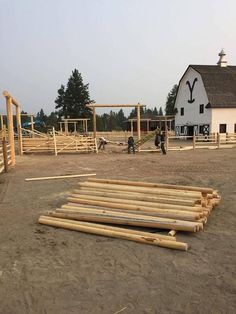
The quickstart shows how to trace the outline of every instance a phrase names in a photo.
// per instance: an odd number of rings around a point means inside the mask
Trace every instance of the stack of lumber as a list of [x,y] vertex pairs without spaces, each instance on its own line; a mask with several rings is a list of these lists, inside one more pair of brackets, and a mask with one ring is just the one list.
[[[219,203],[220,199],[218,192],[210,188],[152,183],[120,180],[113,180],[89,178],[86,182],[82,182],[78,183],[78,188],[71,193],[67,199],[68,203],[50,213],[39,218],[39,223],[84,232],[113,237],[122,238],[138,242],[146,243],[164,247],[182,250],[187,250],[188,246],[186,243],[178,242],[174,236],[177,231],[196,232],[202,230],[213,208]],[[140,227],[162,229],[170,231],[168,235],[153,233],[149,231],[144,231],[134,230],[134,227]],[[121,227],[119,225],[132,226],[132,229]]]

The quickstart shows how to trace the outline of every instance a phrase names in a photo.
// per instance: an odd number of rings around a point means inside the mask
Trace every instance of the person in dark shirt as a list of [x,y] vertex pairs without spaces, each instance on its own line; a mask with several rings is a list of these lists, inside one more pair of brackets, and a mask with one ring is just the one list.
[[131,148],[133,152],[134,155],[135,153],[134,140],[133,136],[130,136],[128,139],[128,154],[132,153],[131,152]]
[[163,130],[162,130],[160,135],[161,147],[162,154],[166,155],[165,144],[166,132]]

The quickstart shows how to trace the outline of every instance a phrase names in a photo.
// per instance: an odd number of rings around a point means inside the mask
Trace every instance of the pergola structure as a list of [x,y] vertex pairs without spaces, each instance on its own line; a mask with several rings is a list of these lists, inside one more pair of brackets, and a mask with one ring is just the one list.
[[83,131],[87,133],[88,129],[88,121],[91,119],[84,118],[80,118],[70,119],[65,118],[64,120],[63,118],[61,122],[59,122],[60,127],[60,131],[63,132],[63,124],[64,126],[64,130],[67,135],[69,133],[68,126],[69,124],[73,124],[74,126],[74,132],[77,132],[77,123],[82,122]]
[[137,103],[139,104],[92,104],[86,105],[87,107],[92,109],[93,111],[93,134],[95,139],[96,137],[96,108],[134,108],[132,107],[136,108],[137,112],[137,130],[138,140],[142,139],[141,138],[140,117],[140,108],[142,107],[146,107],[146,105],[144,105]]
[[[152,118],[140,119],[141,122],[146,122],[147,126],[147,132],[151,131],[150,130],[150,123],[153,122],[159,122],[159,127],[161,130],[163,123],[166,130],[167,129],[171,129],[171,122],[174,121],[175,117],[176,116],[171,115],[167,115],[165,116],[156,116],[153,120]],[[128,123],[129,121],[131,124],[131,132],[133,135],[134,126],[133,128],[134,122],[137,122],[137,119],[135,118],[131,118],[133,119],[128,119]]]
[[[31,131],[34,131],[34,115],[32,114],[26,114],[20,113],[20,117],[24,116],[29,117],[30,117],[30,121]],[[3,130],[4,122],[4,116],[8,116],[4,114],[0,114],[0,131]],[[14,114],[13,117],[15,116]]]

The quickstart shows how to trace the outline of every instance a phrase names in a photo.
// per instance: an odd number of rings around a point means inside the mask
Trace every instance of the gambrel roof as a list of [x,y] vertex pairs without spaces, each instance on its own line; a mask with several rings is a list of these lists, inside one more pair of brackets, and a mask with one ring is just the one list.
[[190,67],[197,71],[201,75],[206,92],[208,97],[209,103],[206,107],[209,108],[236,108],[236,66],[231,66],[223,67],[216,65],[190,65],[188,68]]

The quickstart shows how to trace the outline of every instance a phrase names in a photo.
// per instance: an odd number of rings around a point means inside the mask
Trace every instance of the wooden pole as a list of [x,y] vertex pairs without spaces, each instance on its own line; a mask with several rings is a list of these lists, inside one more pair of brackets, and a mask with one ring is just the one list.
[[207,193],[212,194],[214,190],[211,188],[200,187],[194,186],[175,185],[169,184],[157,183],[147,182],[133,181],[123,180],[105,179],[95,178],[91,178],[87,181],[101,183],[114,184],[123,185],[136,186],[149,187],[158,188],[173,189],[191,191],[195,191],[203,193]]
[[93,208],[77,207],[69,205],[63,205],[63,208],[55,210],[57,212],[64,213],[68,219],[73,219],[78,220],[100,222],[115,224],[119,224],[136,226],[149,227],[164,229],[194,232],[201,230],[198,228],[203,228],[203,224],[198,222],[185,221],[181,220],[166,218],[157,217],[144,215],[140,214],[136,214],[125,212],[114,212],[106,210],[98,210]]
[[93,135],[96,140],[96,110],[94,106],[93,108]]
[[154,188],[150,189],[150,187],[134,186],[127,186],[115,184],[106,184],[95,182],[82,182],[84,183],[79,183],[78,182],[79,186],[88,187],[102,188],[108,190],[130,191],[131,192],[142,192],[150,194],[161,195],[167,195],[173,197],[188,198],[201,199],[202,197],[201,193],[200,192],[190,191],[180,191],[172,189]]
[[124,199],[137,200],[154,202],[162,204],[168,204],[179,205],[190,206],[195,207],[195,201],[191,200],[180,199],[174,198],[170,198],[148,195],[150,196],[140,193],[131,192],[127,192],[123,191],[122,193],[119,193],[119,191],[109,191],[96,189],[92,189],[81,187],[80,190],[75,189],[74,192],[75,194],[80,193],[86,194],[89,195],[98,195],[110,197],[114,197]]
[[99,206],[109,208],[117,209],[121,209],[127,211],[133,211],[137,212],[141,211],[143,213],[150,213],[151,215],[159,217],[175,219],[192,221],[197,220],[203,217],[204,216],[200,213],[196,212],[192,212],[173,210],[156,208],[144,206],[126,204],[120,203],[116,203],[105,201],[97,201],[88,199],[78,198],[73,195],[73,197],[69,197],[66,199],[70,202],[75,203],[76,207],[76,203],[86,205]]
[[193,138],[193,150],[195,150],[196,146],[196,137],[194,133]]
[[87,125],[87,120],[85,120],[85,131],[87,134],[88,130],[88,125],[87,127],[88,123]]
[[64,124],[65,122],[65,134],[68,135],[68,121],[66,118]]
[[219,150],[220,146],[220,133],[217,133],[217,147]]
[[55,156],[57,156],[57,145],[56,140],[55,129],[53,126],[53,134],[54,146]]
[[135,234],[120,232],[122,231],[117,231],[98,228],[81,225],[78,224],[76,225],[72,223],[53,220],[51,219],[47,219],[47,217],[43,216],[42,215],[39,219],[39,223],[53,226],[57,227],[61,227],[67,229],[79,231],[87,233],[95,234],[99,235],[112,237],[116,238],[120,238],[137,242],[155,245],[169,248],[181,250],[185,250],[185,252],[188,248],[188,244],[179,242],[174,241],[160,240],[150,236],[151,237],[140,236]]
[[133,120],[131,120],[131,134],[133,137]]
[[118,227],[107,225],[88,222],[83,221],[71,220],[59,217],[65,214],[61,213],[55,212],[50,212],[46,215],[47,219],[48,219],[52,218],[53,220],[70,222],[71,223],[76,225],[80,224],[80,225],[93,227],[107,230],[116,231],[120,231],[131,234],[136,234],[144,236],[151,236],[155,238],[165,240],[172,241],[176,241],[176,239],[174,236],[170,236],[157,233],[153,233],[137,230],[130,229]]
[[33,115],[30,115],[31,125],[31,130],[33,133],[34,129],[34,119]]
[[7,143],[5,138],[3,138],[2,143],[3,158],[4,164],[4,168],[5,172],[8,172],[9,167],[8,166],[8,160],[7,147]]
[[92,174],[84,174],[68,175],[58,176],[44,177],[30,178],[26,178],[25,181],[33,181],[46,180],[59,179],[72,178],[85,177],[89,176],[93,176],[97,175],[94,173],[90,173]]
[[[137,131],[138,141],[142,140],[141,139],[141,129],[140,114],[140,106],[138,106],[140,105],[136,106],[137,112]],[[140,147],[138,147],[138,151],[140,151]]]
[[12,106],[12,102],[11,97],[6,97],[7,114],[8,132],[8,140],[10,145],[11,155],[11,163],[13,167],[15,164],[15,153],[14,136],[14,130],[13,119]]
[[0,115],[0,120],[1,126],[1,130],[3,130],[3,115]]
[[16,106],[16,121],[17,125],[18,141],[18,145],[19,155],[22,155],[23,153],[23,148],[22,137],[21,122],[20,107],[18,106]]

